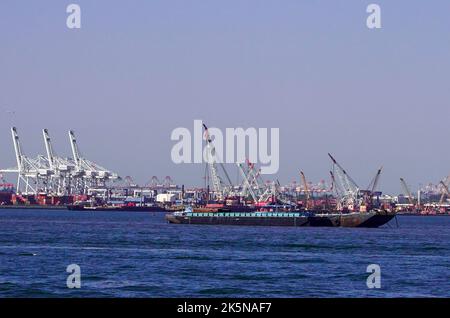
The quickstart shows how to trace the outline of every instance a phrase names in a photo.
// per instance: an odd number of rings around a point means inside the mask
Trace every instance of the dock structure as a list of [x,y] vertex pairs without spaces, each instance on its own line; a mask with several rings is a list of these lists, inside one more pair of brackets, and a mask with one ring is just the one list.
[[[404,193],[397,196],[387,195],[377,189],[383,167],[379,168],[367,187],[362,189],[337,160],[329,153],[332,164],[329,183],[322,179],[317,185],[307,179],[304,172],[300,171],[300,185],[296,181],[284,186],[277,180],[263,180],[260,169],[248,159],[236,163],[237,173],[236,181],[232,182],[230,176],[215,150],[214,140],[210,138],[207,126],[204,125],[207,158],[205,167],[204,186],[192,188],[177,185],[169,175],[160,179],[155,175],[142,187],[129,175],[122,179],[119,175],[88,159],[82,155],[74,131],[68,130],[71,158],[59,156],[53,147],[49,129],[42,129],[42,136],[44,140],[45,154],[30,158],[25,153],[16,127],[11,127],[11,134],[16,163],[14,168],[0,169],[0,205],[64,205],[90,201],[94,204],[120,204],[129,206],[148,204],[157,202],[177,209],[191,205],[209,210],[228,209],[239,210],[250,207],[256,210],[272,210],[278,207],[290,211],[298,210],[307,211],[330,210],[344,212],[366,212],[376,209],[418,214],[444,214],[450,212],[450,175],[443,179],[437,184],[428,184],[425,188],[418,189],[416,198],[404,178],[400,178]],[[3,174],[12,174],[18,178],[15,188],[3,178]]]
[[108,182],[120,179],[119,175],[83,157],[79,150],[75,134],[71,129],[69,132],[69,139],[72,152],[73,158],[65,158],[57,156],[53,148],[50,136],[48,129],[42,129],[46,155],[39,155],[34,158],[27,157],[22,148],[21,141],[16,127],[11,127],[11,133],[16,161],[16,167],[11,168],[1,169],[0,173],[10,173],[17,174],[17,180],[16,189],[17,193],[29,195],[36,195],[40,193],[51,194],[59,196],[77,194],[86,194],[93,189],[105,189]]

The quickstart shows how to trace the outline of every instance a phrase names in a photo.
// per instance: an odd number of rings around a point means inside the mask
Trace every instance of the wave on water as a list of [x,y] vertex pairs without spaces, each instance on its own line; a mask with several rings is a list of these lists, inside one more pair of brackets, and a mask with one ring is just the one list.
[[22,256],[35,256],[39,255],[37,253],[27,252],[21,252],[17,255]]
[[[7,221],[2,229],[5,234],[0,241],[0,297],[219,297],[362,297],[405,297],[442,295],[449,297],[447,269],[449,265],[450,237],[446,230],[450,224],[450,218],[442,219],[404,218],[400,229],[376,229],[368,231],[353,229],[235,227],[166,225],[164,219],[129,213],[120,218],[106,214],[78,214],[71,221],[65,213],[39,211],[39,213],[20,214],[25,221]],[[366,288],[367,264],[380,263],[383,289],[375,292]],[[82,288],[78,290],[66,288],[67,266],[73,262],[81,266]],[[20,212],[12,212],[11,217],[15,219]]]

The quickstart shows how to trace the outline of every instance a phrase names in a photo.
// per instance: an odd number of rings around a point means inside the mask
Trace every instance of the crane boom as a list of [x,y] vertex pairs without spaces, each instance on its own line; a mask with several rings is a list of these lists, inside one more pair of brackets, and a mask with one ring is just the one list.
[[341,197],[343,192],[343,191],[340,187],[336,180],[335,173],[334,175],[333,171],[329,171],[331,179],[331,186],[330,191],[335,193],[337,197]]
[[340,172],[345,176],[345,182],[348,188],[350,188],[350,184],[355,188],[359,188],[359,187],[355,181],[351,178],[345,170],[335,159],[329,152],[328,154],[334,164],[335,165],[339,168]]
[[360,188],[352,178],[348,174],[345,170],[335,159],[329,152],[328,154],[333,163],[332,172],[333,170],[333,176],[337,176],[338,180],[334,180],[340,182],[335,182],[336,189],[343,190],[338,192],[338,196],[341,207],[346,209],[353,210],[357,207],[359,200]]
[[76,139],[74,131],[70,130],[69,131],[69,138],[71,146],[72,152],[74,158],[73,158],[78,168],[80,165],[80,153],[78,148]]
[[219,177],[216,165],[216,155],[215,148],[212,144],[212,141],[209,135],[208,129],[206,125],[204,123],[203,126],[205,130],[205,137],[207,144],[207,153],[206,151],[207,159],[207,163],[209,167],[209,171],[212,181],[212,183],[213,191],[221,197],[222,195],[223,190],[222,185],[223,183],[220,177]]
[[48,162],[51,169],[54,169],[54,154],[53,149],[51,144],[51,140],[49,134],[48,129],[43,129],[42,132],[43,132],[43,136],[46,149]]
[[304,186],[306,197],[306,206],[308,209],[310,201],[310,196],[309,189],[308,187],[306,178],[303,172],[304,171],[300,171],[302,182]]
[[400,178],[401,183],[404,190],[408,197],[408,201],[409,201],[411,205],[414,205],[414,202],[413,202],[411,193],[404,179],[402,178]]
[[331,192],[335,191],[337,194],[335,187],[335,179],[334,175],[332,171],[329,171],[331,179],[331,183],[330,190]]
[[252,188],[248,178],[244,171],[242,167],[242,164],[237,163],[237,165],[245,183],[246,187],[249,191],[252,197],[253,201],[253,202],[257,202],[257,199],[255,194]]
[[20,144],[19,138],[16,127],[12,127],[11,130],[11,131],[13,142],[16,158],[18,169],[20,171],[21,171],[23,167],[22,162],[23,155],[22,150]]
[[367,189],[368,190],[372,193],[376,190],[379,180],[383,167],[380,167],[378,170],[376,175],[369,185]]

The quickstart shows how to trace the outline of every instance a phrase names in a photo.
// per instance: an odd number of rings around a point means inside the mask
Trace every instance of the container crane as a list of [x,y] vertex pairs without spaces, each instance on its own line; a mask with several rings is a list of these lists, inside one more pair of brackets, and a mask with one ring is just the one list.
[[18,173],[16,189],[19,193],[30,194],[36,194],[47,187],[48,183],[48,179],[52,172],[48,165],[47,159],[43,156],[39,156],[34,159],[25,156],[22,150],[18,133],[16,127],[11,127],[11,133],[16,159],[17,167],[1,170],[0,172],[7,173]]
[[160,183],[160,182],[157,176],[152,176],[152,178],[145,184],[145,188],[146,187],[153,189],[157,189]]
[[43,132],[43,136],[46,149],[48,162],[51,169],[55,169],[55,162],[53,149],[51,143],[50,137],[47,129],[43,129],[42,132]]
[[75,136],[74,132],[71,129],[69,132],[69,139],[76,168],[74,174],[78,181],[78,187],[82,188],[83,193],[90,188],[101,187],[105,188],[105,183],[109,180],[116,180],[121,178],[117,174],[112,172],[93,162],[86,159],[81,156]]
[[80,159],[81,158],[77,143],[74,131],[70,130],[69,131],[69,138],[73,156],[73,160],[74,160],[77,167],[77,168],[81,170]]
[[51,182],[52,191],[60,195],[65,194],[72,191],[71,186],[71,179],[70,172],[75,169],[75,164],[67,159],[61,158],[56,156],[51,143],[51,140],[48,129],[44,129],[42,130],[47,156],[48,164],[52,172]]
[[58,157],[54,151],[48,129],[42,129],[42,135],[44,140],[46,155],[39,155],[35,158],[29,158],[24,154],[16,127],[11,127],[11,131],[17,167],[0,170],[0,173],[17,173],[17,183],[16,185],[17,193],[24,194],[32,194],[36,195],[39,193],[64,195],[71,193],[86,194],[89,188],[100,186],[104,190],[106,181],[120,179],[118,175],[88,160],[81,157],[73,131],[69,131],[70,144],[72,149],[73,159]]

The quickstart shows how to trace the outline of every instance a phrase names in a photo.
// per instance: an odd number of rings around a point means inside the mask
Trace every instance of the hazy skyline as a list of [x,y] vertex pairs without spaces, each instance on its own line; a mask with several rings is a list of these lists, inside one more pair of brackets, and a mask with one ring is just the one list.
[[[170,175],[178,184],[201,185],[204,168],[198,164],[174,164],[171,160],[171,131],[178,127],[193,128],[193,120],[200,119],[212,127],[253,127],[280,128],[280,169],[276,176],[283,185],[299,179],[299,171],[303,170],[310,181],[327,180],[331,163],[326,153],[331,152],[361,186],[365,187],[382,164],[384,168],[379,188],[386,192],[401,193],[399,177],[404,177],[413,189],[430,182],[436,183],[450,173],[450,148],[448,143],[450,112],[450,2],[441,0],[428,3],[417,1],[157,1],[46,1],[32,2],[3,0],[0,5],[0,168],[13,167],[15,162],[9,127],[14,124],[18,129],[25,153],[30,157],[45,152],[41,130],[48,127],[58,156],[71,156],[67,130],[74,129],[84,156],[124,176],[131,176],[140,184],[146,183],[154,174],[160,178]],[[66,6],[71,3],[80,4],[82,12],[82,29],[70,31],[66,26]],[[366,27],[366,6],[371,3],[380,4],[382,12],[382,29],[372,31]]]

